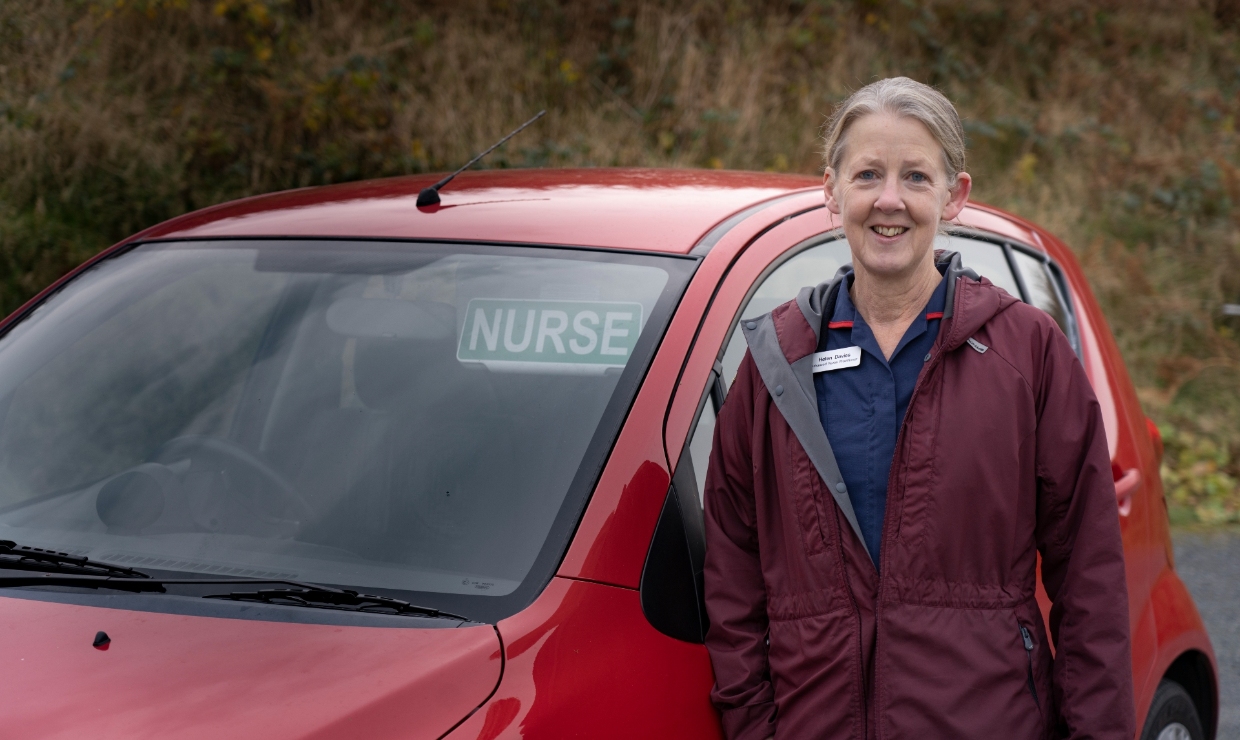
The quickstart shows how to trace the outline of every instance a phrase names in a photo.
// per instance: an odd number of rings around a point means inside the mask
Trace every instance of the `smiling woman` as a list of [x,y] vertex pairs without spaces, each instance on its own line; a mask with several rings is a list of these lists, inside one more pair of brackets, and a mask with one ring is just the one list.
[[[840,217],[852,259],[830,281],[802,289],[797,298],[741,325],[748,348],[718,419],[705,486],[707,639],[717,684],[712,695],[729,737],[1050,737],[1064,727],[1071,736],[1131,739],[1134,727],[1125,573],[1107,442],[1099,406],[1068,340],[1053,319],[961,265],[961,255],[933,249],[943,223],[956,217],[967,203],[973,180],[964,170],[963,128],[951,101],[928,86],[900,77],[873,83],[847,98],[826,128],[825,206]],[[1053,656],[1035,597],[1038,553],[1052,609]]]

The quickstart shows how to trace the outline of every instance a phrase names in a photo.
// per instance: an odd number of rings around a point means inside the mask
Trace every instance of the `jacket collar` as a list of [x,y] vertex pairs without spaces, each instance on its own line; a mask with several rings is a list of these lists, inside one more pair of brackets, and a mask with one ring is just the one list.
[[[954,349],[962,344],[1001,308],[1000,290],[984,290],[978,295],[976,288],[991,285],[990,281],[979,277],[975,271],[962,265],[960,253],[944,250],[935,250],[935,265],[946,278],[946,292],[940,343],[945,351]],[[853,271],[851,263],[840,268],[830,281],[802,289],[796,298],[796,302],[814,337],[813,347],[818,347],[824,312],[834,309],[837,293]],[[793,362],[803,356],[799,348],[780,341],[789,362]]]

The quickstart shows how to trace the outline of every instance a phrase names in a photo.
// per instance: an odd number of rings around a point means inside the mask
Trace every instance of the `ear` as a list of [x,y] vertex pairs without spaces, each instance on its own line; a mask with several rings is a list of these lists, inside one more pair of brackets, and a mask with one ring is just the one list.
[[955,184],[949,192],[949,200],[945,203],[942,215],[942,220],[949,221],[957,217],[966,205],[970,196],[972,184],[971,176],[967,172],[962,172],[957,175]]
[[834,169],[828,166],[824,172],[823,186],[826,209],[836,215],[841,215],[841,209],[838,201],[834,193],[834,190],[838,182]]

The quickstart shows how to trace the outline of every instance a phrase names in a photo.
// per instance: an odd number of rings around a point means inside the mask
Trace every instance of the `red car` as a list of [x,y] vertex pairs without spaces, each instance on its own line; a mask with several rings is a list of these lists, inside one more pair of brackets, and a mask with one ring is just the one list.
[[[486,172],[462,175],[434,206],[415,206],[423,176],[264,195],[199,211],[153,227],[104,252],[11,315],[0,329],[0,649],[3,665],[2,734],[21,738],[399,738],[720,737],[703,634],[701,487],[714,420],[744,351],[736,326],[833,274],[849,253],[813,178],[759,173],[597,169]],[[1212,737],[1218,714],[1215,658],[1196,608],[1176,573],[1159,475],[1160,439],[1143,415],[1112,337],[1069,248],[1033,224],[986,206],[971,205],[943,241],[980,274],[1053,315],[1078,352],[1104,409],[1128,566],[1138,720],[1148,738]]]

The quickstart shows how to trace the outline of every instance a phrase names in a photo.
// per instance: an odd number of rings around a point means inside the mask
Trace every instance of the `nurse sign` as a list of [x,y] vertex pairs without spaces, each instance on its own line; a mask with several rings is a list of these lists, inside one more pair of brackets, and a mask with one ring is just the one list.
[[630,356],[642,327],[642,304],[626,302],[481,299],[469,301],[456,355],[461,362],[480,362],[493,369],[548,371],[602,370],[608,367],[623,367]]

